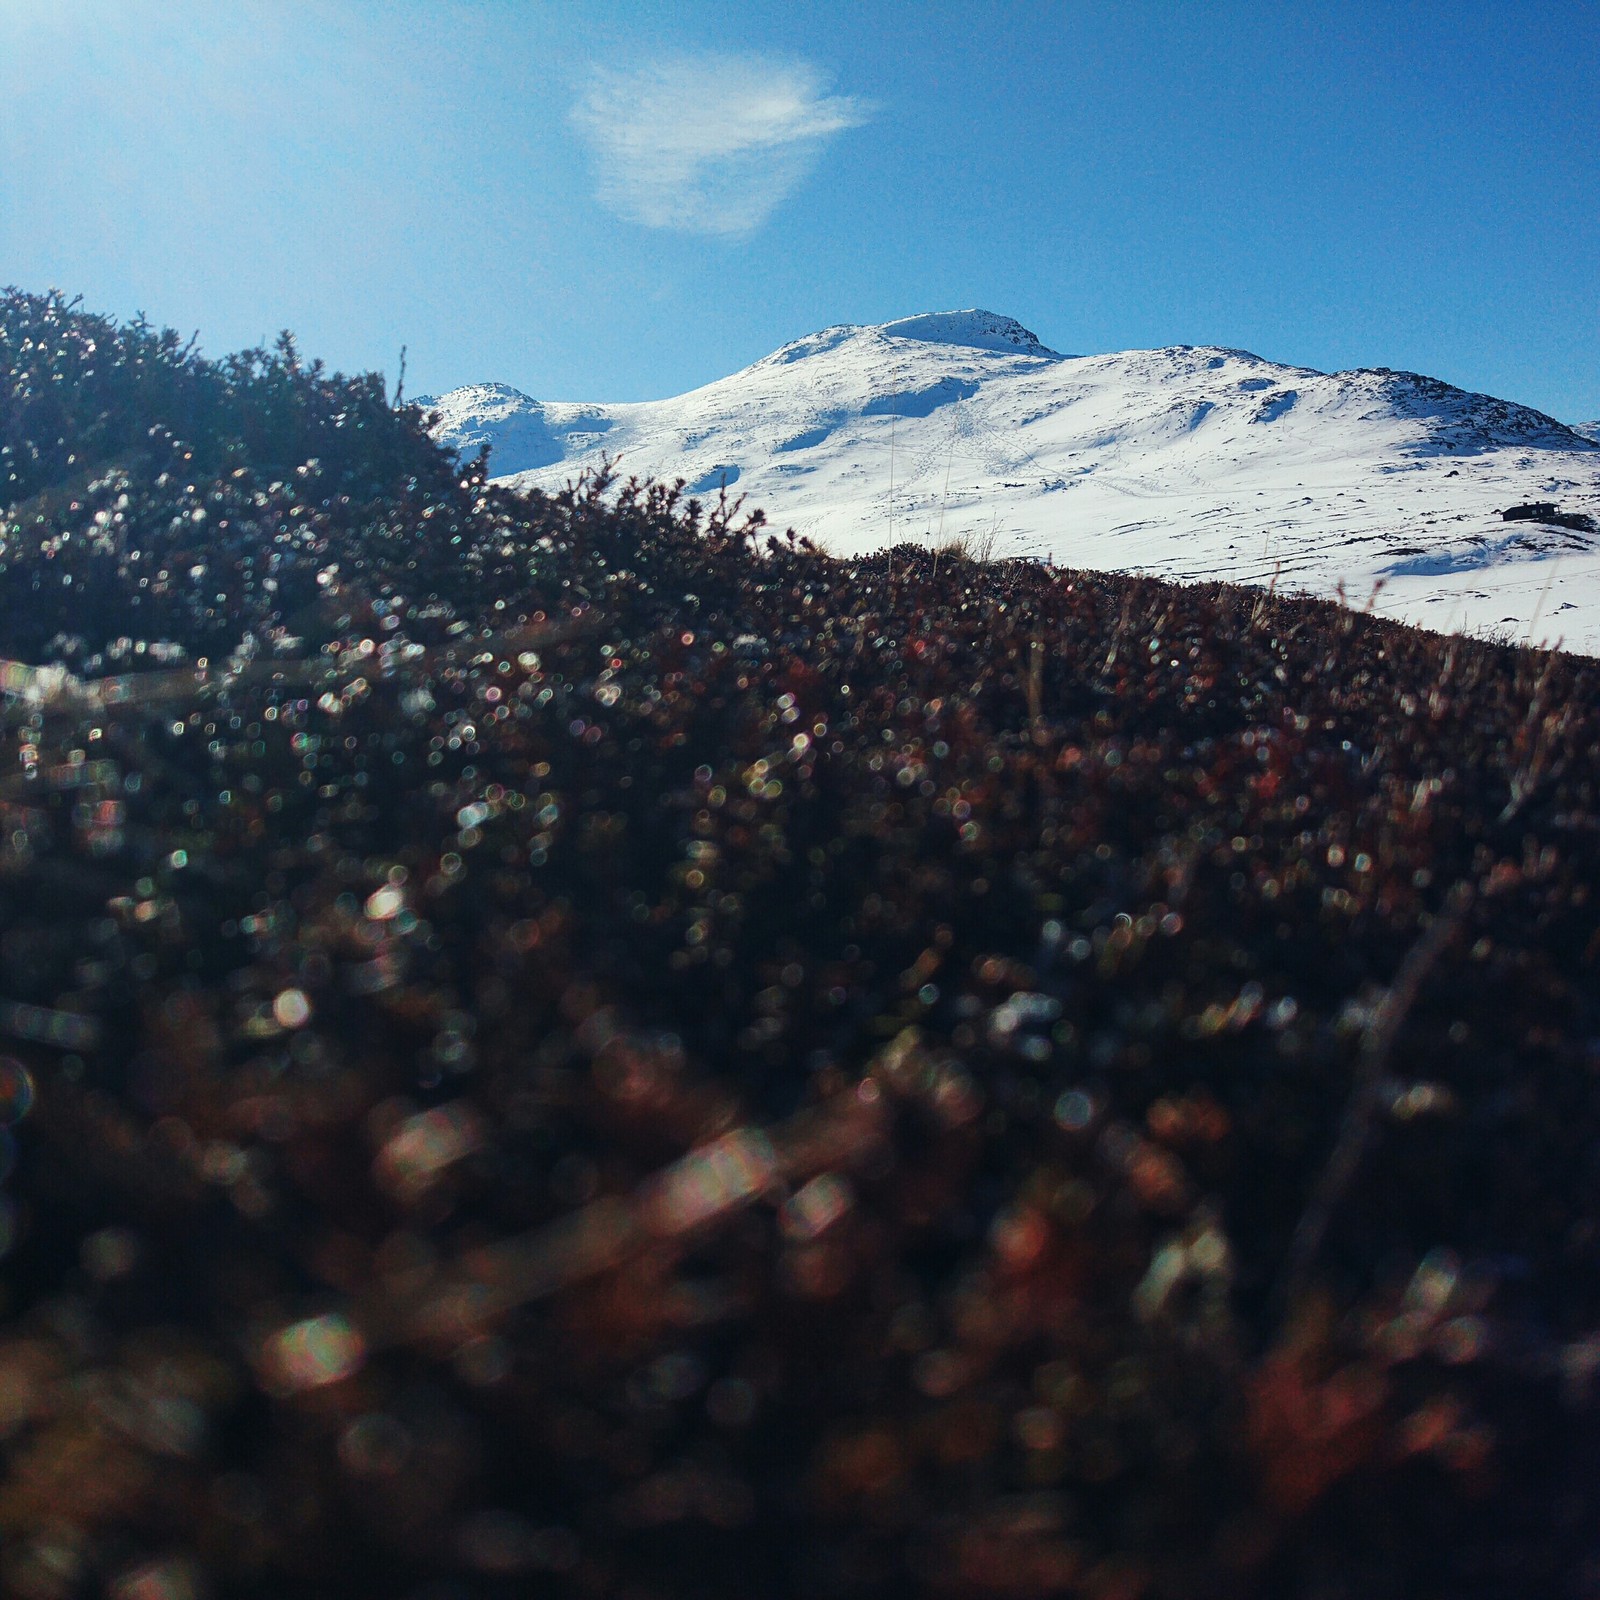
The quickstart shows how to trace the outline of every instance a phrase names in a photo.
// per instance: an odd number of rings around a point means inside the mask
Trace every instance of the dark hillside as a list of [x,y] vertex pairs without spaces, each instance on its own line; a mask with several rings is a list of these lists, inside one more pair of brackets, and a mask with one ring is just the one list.
[[[450,464],[375,379],[329,379],[279,357],[200,366],[173,341],[16,296],[0,318],[6,446],[28,466],[0,523],[6,714],[0,737],[0,1109],[8,1119],[0,1335],[0,1586],[19,1595],[812,1597],[1584,1596],[1600,1561],[1600,1447],[1590,1381],[1600,1363],[1600,689],[1593,663],[1413,632],[1319,603],[899,550],[842,563],[663,489],[601,485],[519,499]],[[155,361],[170,389],[89,375],[88,339]],[[164,395],[212,396],[204,430]]]

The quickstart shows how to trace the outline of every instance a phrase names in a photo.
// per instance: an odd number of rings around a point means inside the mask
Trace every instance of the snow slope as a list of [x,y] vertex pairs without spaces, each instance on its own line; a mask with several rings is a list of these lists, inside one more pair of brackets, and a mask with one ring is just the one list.
[[542,403],[494,383],[456,390],[435,401],[441,437],[466,452],[489,442],[495,471],[527,486],[554,488],[609,456],[624,474],[685,480],[697,496],[727,485],[780,529],[790,526],[842,554],[905,540],[967,539],[997,556],[1039,557],[1066,565],[1264,584],[1334,596],[1442,630],[1488,630],[1600,654],[1600,535],[1499,518],[1502,507],[1541,500],[1600,519],[1600,444],[1536,411],[1414,374],[1372,368],[1324,375],[1227,348],[1187,347],[1076,357],[1057,354],[1011,319],[970,310],[919,316],[877,326],[836,326],[795,341],[735,375],[666,401],[615,405]]

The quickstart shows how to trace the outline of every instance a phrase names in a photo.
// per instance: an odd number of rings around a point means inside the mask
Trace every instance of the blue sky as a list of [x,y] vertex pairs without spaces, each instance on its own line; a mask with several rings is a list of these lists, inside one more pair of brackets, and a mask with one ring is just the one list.
[[417,0],[6,0],[0,6],[0,282],[68,288],[95,307],[197,330],[214,354],[289,328],[336,366],[393,371],[406,344],[412,392],[496,377],[543,398],[619,400],[666,396],[722,375],[813,328],[973,304],[1016,316],[1056,348],[1080,352],[1185,342],[1227,344],[1322,368],[1377,364],[1417,369],[1579,420],[1600,416],[1600,7],[1594,0],[1325,3],[912,4]]

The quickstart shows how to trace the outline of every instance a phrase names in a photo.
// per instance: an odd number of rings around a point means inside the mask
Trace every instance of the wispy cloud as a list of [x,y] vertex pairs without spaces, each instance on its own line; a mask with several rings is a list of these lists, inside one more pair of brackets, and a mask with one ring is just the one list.
[[632,71],[596,69],[572,116],[594,152],[600,201],[625,219],[653,227],[724,236],[748,235],[808,176],[828,140],[866,121],[872,109],[862,99],[828,92],[827,80],[808,63],[751,55],[674,55]]

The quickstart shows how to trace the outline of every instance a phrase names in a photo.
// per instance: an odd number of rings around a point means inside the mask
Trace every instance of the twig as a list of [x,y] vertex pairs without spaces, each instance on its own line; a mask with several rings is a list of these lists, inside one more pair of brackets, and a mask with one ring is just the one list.
[[1518,742],[1527,752],[1524,761],[1511,776],[1509,798],[1497,821],[1502,825],[1512,820],[1536,789],[1544,774],[1553,735],[1564,732],[1569,723],[1573,708],[1569,705],[1558,719],[1543,714],[1546,691],[1559,649],[1559,644],[1548,652],[1544,668],[1534,687]]
[[1292,1306],[1303,1288],[1336,1211],[1354,1180],[1374,1136],[1385,1068],[1405,1020],[1425,979],[1462,923],[1474,897],[1471,885],[1462,881],[1450,892],[1444,908],[1406,954],[1394,981],[1373,1010],[1363,1032],[1355,1084],[1342,1117],[1339,1136],[1294,1233],[1276,1297],[1281,1306]]

